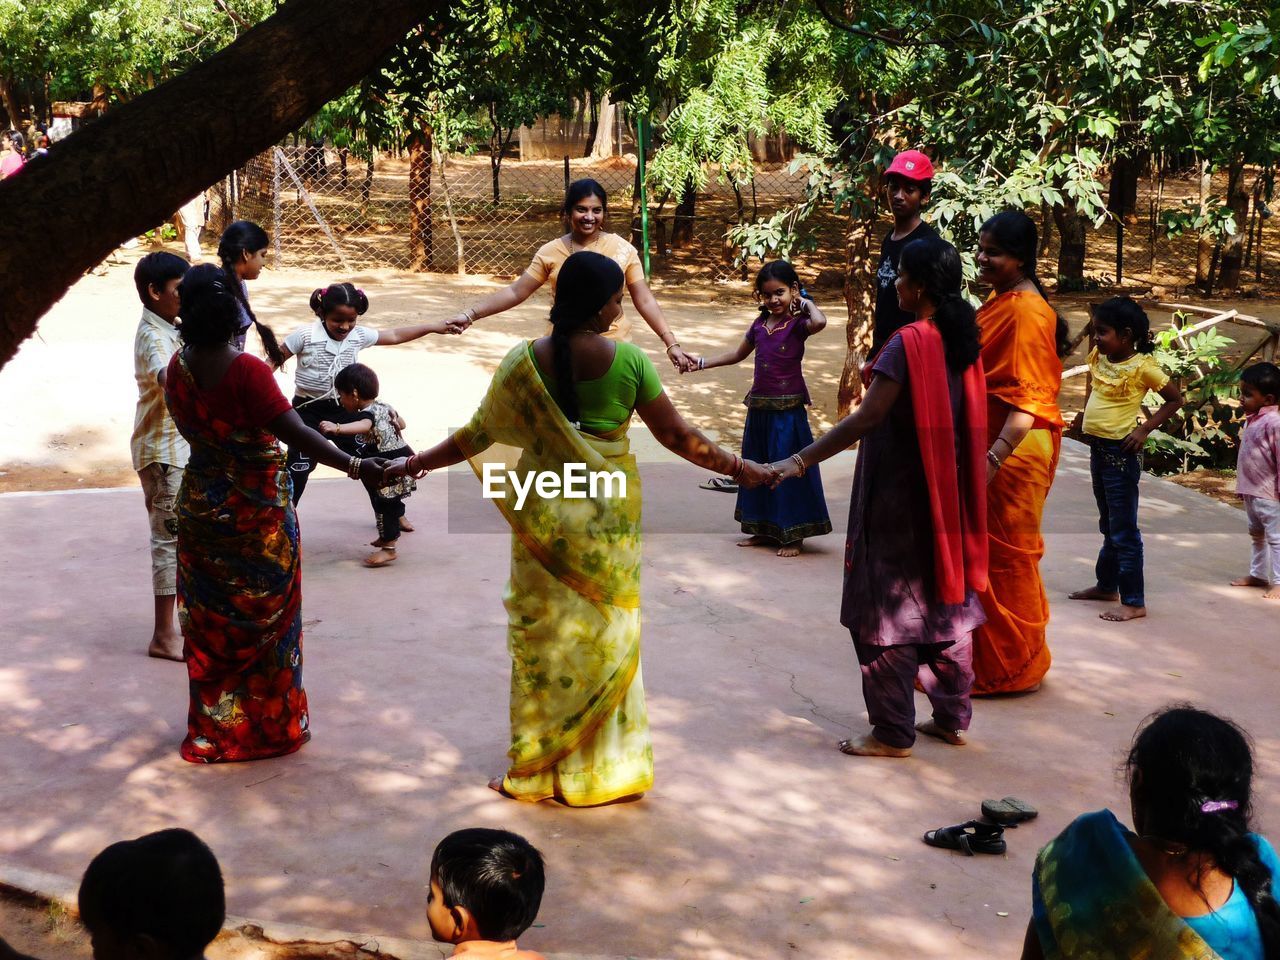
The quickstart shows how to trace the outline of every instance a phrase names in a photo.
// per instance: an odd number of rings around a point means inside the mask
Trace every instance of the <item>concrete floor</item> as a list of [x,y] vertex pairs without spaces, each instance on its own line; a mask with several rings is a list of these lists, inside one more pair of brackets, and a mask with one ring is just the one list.
[[[419,532],[406,536],[397,565],[372,572],[357,565],[373,527],[362,492],[343,480],[315,481],[303,502],[305,651],[314,740],[293,757],[242,765],[195,767],[179,760],[187,691],[181,666],[144,657],[151,609],[144,511],[138,489],[0,496],[0,864],[76,878],[95,851],[113,840],[176,824],[197,830],[219,855],[228,881],[230,911],[243,916],[413,938],[427,937],[423,907],[428,857],[437,838],[464,825],[501,825],[527,835],[548,857],[549,882],[541,916],[522,942],[547,953],[656,958],[1015,957],[1025,928],[1033,856],[1072,816],[1107,805],[1128,818],[1117,766],[1140,718],[1161,704],[1184,699],[1234,716],[1258,739],[1261,828],[1277,825],[1271,798],[1280,782],[1275,676],[1280,660],[1280,605],[1224,585],[1248,560],[1243,514],[1168,483],[1143,480],[1150,619],[1123,625],[1102,624],[1093,605],[1067,602],[1064,594],[1089,583],[1098,540],[1085,458],[1070,445],[1049,506],[1044,574],[1054,603],[1050,639],[1056,661],[1040,694],[978,703],[969,748],[922,742],[911,761],[852,760],[833,749],[838,738],[866,729],[856,665],[837,617],[851,455],[835,460],[824,473],[836,531],[795,562],[733,547],[732,497],[697,490],[700,470],[651,453],[645,465],[644,667],[657,766],[656,788],[641,802],[589,811],[505,801],[484,787],[505,766],[507,675],[502,592],[509,536],[467,472],[428,478],[408,506]],[[1021,795],[1041,807],[1040,819],[1009,834],[1008,856],[967,859],[922,845],[922,831],[976,816],[982,797]]]

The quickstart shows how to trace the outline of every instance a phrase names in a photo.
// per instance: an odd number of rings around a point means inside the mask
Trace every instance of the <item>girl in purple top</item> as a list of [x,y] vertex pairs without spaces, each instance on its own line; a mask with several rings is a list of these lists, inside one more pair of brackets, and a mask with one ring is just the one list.
[[[755,351],[754,382],[744,401],[748,409],[742,442],[743,456],[763,463],[787,459],[813,442],[805,407],[811,402],[801,369],[806,339],[826,327],[826,316],[803,292],[794,267],[784,260],[765,264],[756,277],[756,294],[762,309],[736,349],[716,356],[698,358],[695,370],[739,363]],[[738,545],[742,546],[777,543],[779,557],[797,557],[804,538],[828,533],[832,530],[819,473],[811,467],[803,476],[786,480],[776,488],[739,489],[735,518],[750,537]]]

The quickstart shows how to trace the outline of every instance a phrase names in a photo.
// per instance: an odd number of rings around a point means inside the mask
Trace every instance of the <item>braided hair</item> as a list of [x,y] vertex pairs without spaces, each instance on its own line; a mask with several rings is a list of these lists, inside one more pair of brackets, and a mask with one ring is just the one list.
[[[1048,302],[1047,294],[1036,272],[1038,233],[1034,221],[1022,211],[1010,210],[995,215],[982,224],[979,233],[989,233],[996,245],[1022,264],[1024,276],[1031,281],[1041,296]],[[1058,355],[1062,359],[1070,353],[1071,348],[1069,328],[1064,318],[1056,311],[1055,342]]]
[[1155,344],[1147,314],[1134,300],[1126,296],[1109,299],[1091,308],[1091,314],[1095,325],[1103,325],[1119,332],[1129,331],[1134,347],[1138,353],[1149,354],[1154,352]]
[[235,267],[245,254],[252,254],[269,246],[269,235],[258,225],[250,221],[239,220],[231,223],[221,235],[217,252],[223,269],[228,276],[234,296],[259,333],[267,356],[275,367],[281,366],[285,359],[273,331],[258,320],[251,307]]
[[899,270],[923,288],[925,297],[934,305],[933,323],[942,337],[947,366],[954,372],[960,372],[971,366],[979,357],[981,348],[975,310],[962,294],[963,270],[959,253],[953,245],[938,238],[929,237],[915,240],[906,245],[900,255]]
[[[755,279],[755,292],[760,295],[764,283],[770,280],[774,280],[784,284],[787,288],[795,287],[800,290],[801,296],[806,295],[794,266],[786,260],[778,260],[763,264]],[[770,314],[768,309],[762,304],[757,321],[765,320]]]
[[624,284],[623,270],[611,258],[589,251],[581,251],[568,257],[560,269],[556,285],[555,300],[550,313],[552,327],[551,338],[554,360],[557,403],[568,420],[577,424],[581,418],[574,377],[569,339],[571,335],[594,319]]
[[1263,942],[1265,960],[1280,960],[1280,907],[1272,893],[1273,876],[1260,858],[1257,844],[1250,834],[1253,757],[1247,734],[1233,722],[1185,704],[1168,708],[1147,719],[1136,735],[1125,764],[1137,832],[1186,846],[1189,850],[1206,855],[1216,867],[1232,877],[1249,902],[1256,917]]
[[180,304],[179,312],[182,322],[178,329],[180,337],[186,345],[204,347],[228,344],[239,330],[238,299],[234,291],[239,282],[229,279],[223,269],[213,264],[198,264],[186,272],[178,288]]

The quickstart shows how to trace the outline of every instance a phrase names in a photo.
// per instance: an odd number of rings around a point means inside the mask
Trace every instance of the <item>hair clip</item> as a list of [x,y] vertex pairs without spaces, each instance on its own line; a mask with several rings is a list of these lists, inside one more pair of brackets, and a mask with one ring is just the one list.
[[1237,809],[1239,805],[1237,801],[1232,800],[1220,801],[1209,800],[1202,803],[1200,807],[1200,812],[1204,814],[1211,814],[1226,811],[1233,811]]

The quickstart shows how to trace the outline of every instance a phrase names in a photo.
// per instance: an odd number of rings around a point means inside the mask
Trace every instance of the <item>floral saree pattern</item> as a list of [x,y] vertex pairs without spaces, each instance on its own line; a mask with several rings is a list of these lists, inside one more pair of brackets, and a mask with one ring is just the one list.
[[565,418],[539,376],[525,341],[506,355],[472,421],[453,437],[479,477],[487,464],[525,476],[536,470],[562,474],[566,464],[584,464],[589,473],[612,474],[612,480],[589,486],[584,497],[539,496],[533,488],[520,509],[511,483],[506,485],[507,497],[494,501],[512,528],[511,575],[503,598],[508,614],[508,646],[512,661],[510,700],[511,740],[504,790],[519,799],[534,801],[554,797],[572,806],[595,805],[646,791],[652,785],[653,765],[640,665],[640,480],[626,434],[628,422],[603,438],[580,432]]
[[190,685],[188,729],[180,754],[190,762],[223,762],[253,760],[292,753],[310,738],[307,701],[302,681],[301,566],[298,530],[283,453],[268,430],[226,421],[210,408],[208,394],[199,390],[180,356],[171,368],[167,388],[170,412],[192,449],[176,505],[178,525],[177,602]]

